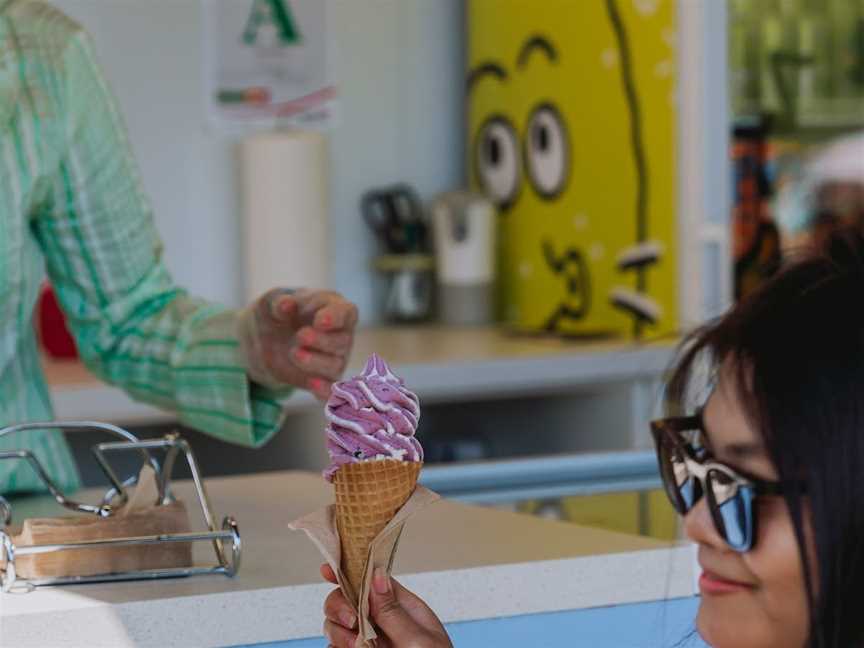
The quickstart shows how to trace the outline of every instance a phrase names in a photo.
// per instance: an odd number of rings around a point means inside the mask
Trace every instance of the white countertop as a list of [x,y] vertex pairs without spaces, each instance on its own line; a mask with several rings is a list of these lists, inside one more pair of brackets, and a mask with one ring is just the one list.
[[[209,480],[208,489],[217,518],[230,514],[238,518],[243,544],[243,561],[239,577],[210,576],[188,579],[39,589],[27,594],[0,594],[0,647],[91,648],[221,646],[280,641],[321,635],[321,604],[332,586],[319,581],[320,555],[303,533],[287,531],[286,522],[331,502],[331,489],[317,474],[286,472]],[[460,621],[657,600],[694,594],[691,548],[497,510],[441,501],[410,519],[399,546],[394,572],[401,581],[428,601],[445,622]],[[178,483],[174,491],[189,502],[192,494],[188,484]],[[28,515],[47,514],[43,507],[29,504]],[[207,547],[202,547],[199,560],[212,558]],[[21,506],[15,517],[21,521]]]
[[[668,367],[674,348],[672,341],[640,345],[624,342],[564,340],[552,337],[509,336],[497,328],[450,328],[428,326],[367,328],[358,331],[348,373],[359,371],[372,351],[376,351],[391,363],[425,402],[464,401],[488,397],[521,396],[577,389],[582,386],[657,377]],[[173,414],[133,401],[120,390],[101,383],[78,362],[45,361],[45,368],[58,419],[93,419],[125,424],[171,421]],[[315,401],[307,392],[297,392],[286,404],[289,410],[315,406]]]

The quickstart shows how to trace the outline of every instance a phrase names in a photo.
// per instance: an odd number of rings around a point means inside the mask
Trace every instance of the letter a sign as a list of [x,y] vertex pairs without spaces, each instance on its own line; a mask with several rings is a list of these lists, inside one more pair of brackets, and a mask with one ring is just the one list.
[[301,37],[287,0],[254,0],[248,20],[243,35],[243,42],[251,46],[258,44],[259,32],[263,26],[274,28],[277,35],[279,44],[283,46],[294,45],[300,43]]
[[221,132],[246,134],[262,129],[286,128],[325,129],[333,123],[337,102],[337,90],[328,60],[327,8],[328,0],[200,0],[204,9],[205,93],[211,124]]

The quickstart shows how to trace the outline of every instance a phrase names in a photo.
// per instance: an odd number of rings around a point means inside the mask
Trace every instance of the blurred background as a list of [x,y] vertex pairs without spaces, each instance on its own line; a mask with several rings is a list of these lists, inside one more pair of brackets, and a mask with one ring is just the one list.
[[[647,422],[662,411],[660,385],[682,331],[718,314],[773,273],[791,249],[816,244],[827,228],[864,216],[864,101],[864,0],[619,0],[613,17],[600,0],[290,0],[284,5],[299,35],[291,68],[282,68],[254,26],[284,28],[270,0],[53,0],[91,32],[122,108],[173,276],[193,293],[234,306],[248,303],[260,285],[316,283],[340,291],[359,306],[362,324],[352,370],[372,351],[381,353],[418,393],[425,408],[419,434],[428,454],[427,484],[453,497],[668,539],[675,536],[674,516],[660,493]],[[86,374],[65,339],[48,293],[41,306],[45,361],[59,418],[109,420],[149,437],[174,428],[171,415],[132,401]],[[187,430],[207,476],[291,468],[320,470],[326,462],[321,407],[307,394],[290,397],[285,428],[264,452],[236,448]],[[243,70],[243,43],[255,49],[264,78]],[[91,438],[70,437],[86,471]],[[272,110],[277,86],[288,93],[287,110]],[[307,160],[324,160],[313,175]]]

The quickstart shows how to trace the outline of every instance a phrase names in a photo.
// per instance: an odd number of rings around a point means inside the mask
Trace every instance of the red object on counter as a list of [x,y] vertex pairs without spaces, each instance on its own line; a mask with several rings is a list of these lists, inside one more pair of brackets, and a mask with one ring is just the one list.
[[37,332],[40,343],[44,351],[51,357],[57,359],[75,359],[79,357],[75,342],[67,327],[65,315],[60,307],[53,289],[50,285],[46,283],[39,298],[36,309],[37,317]]

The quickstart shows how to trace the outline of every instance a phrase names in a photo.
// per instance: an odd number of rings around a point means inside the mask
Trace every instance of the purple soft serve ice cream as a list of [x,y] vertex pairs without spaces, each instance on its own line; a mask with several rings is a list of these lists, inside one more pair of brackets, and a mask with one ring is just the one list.
[[328,425],[326,429],[328,451],[331,458],[331,464],[324,472],[324,478],[331,482],[334,474],[345,464],[370,460],[389,459],[418,462],[423,462],[423,449],[415,436],[420,414],[418,397],[404,386],[404,381],[392,373],[387,363],[374,353],[360,376],[334,384],[325,409]]

